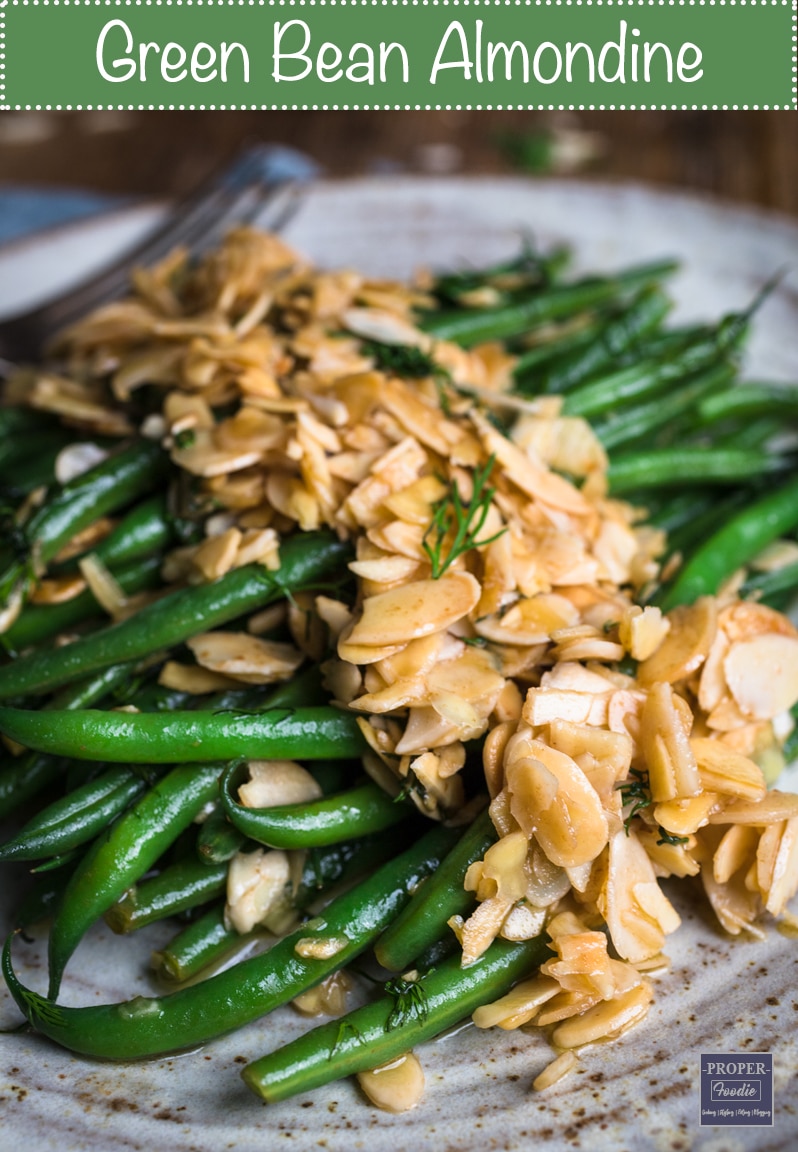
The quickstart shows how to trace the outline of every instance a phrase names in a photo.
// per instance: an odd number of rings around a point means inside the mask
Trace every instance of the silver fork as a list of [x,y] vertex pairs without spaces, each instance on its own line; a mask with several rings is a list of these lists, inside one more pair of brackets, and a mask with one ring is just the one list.
[[125,250],[111,263],[67,292],[29,311],[0,322],[0,378],[17,362],[36,358],[57,333],[100,304],[119,298],[128,290],[132,268],[156,262],[176,247],[186,247],[196,256],[212,247],[232,225],[251,223],[256,217],[263,226],[275,231],[283,228],[298,207],[300,186],[294,182],[269,177],[264,151],[256,147],[247,149],[223,170],[215,174],[190,196],[170,210],[165,220],[132,247]]

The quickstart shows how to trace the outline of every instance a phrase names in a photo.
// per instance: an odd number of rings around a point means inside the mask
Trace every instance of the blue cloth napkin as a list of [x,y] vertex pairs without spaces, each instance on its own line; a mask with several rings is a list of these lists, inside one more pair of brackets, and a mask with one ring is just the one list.
[[[132,203],[129,197],[104,195],[85,190],[59,186],[42,189],[8,184],[0,186],[0,245],[43,229],[72,222]],[[277,145],[260,145],[258,149],[264,179],[308,180],[316,176],[320,170],[318,165],[303,153],[288,147]]]

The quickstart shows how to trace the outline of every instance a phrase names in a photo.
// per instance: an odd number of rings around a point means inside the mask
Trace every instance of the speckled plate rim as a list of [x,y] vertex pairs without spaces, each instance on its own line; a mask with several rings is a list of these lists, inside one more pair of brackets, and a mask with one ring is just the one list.
[[[0,1045],[0,1131],[38,1152],[170,1146],[183,1152],[272,1148],[428,1152],[455,1150],[589,1147],[592,1152],[729,1152],[790,1150],[798,1144],[798,1048],[793,1021],[798,1008],[795,943],[770,927],[765,944],[727,940],[692,893],[684,890],[676,896],[684,926],[668,944],[673,968],[657,985],[657,1001],[645,1025],[616,1044],[587,1050],[579,1073],[541,1097],[532,1095],[529,1084],[551,1055],[543,1039],[527,1033],[479,1033],[472,1027],[425,1047],[421,1054],[429,1086],[423,1105],[404,1117],[390,1117],[367,1106],[350,1082],[269,1109],[252,1102],[236,1075],[243,1060],[253,1058],[306,1027],[289,1008],[199,1052],[136,1066],[83,1062],[29,1034],[4,1036]],[[287,238],[329,267],[345,262],[374,271],[405,273],[415,265],[488,260],[513,250],[521,229],[531,227],[542,243],[569,238],[575,243],[577,267],[604,268],[673,251],[688,262],[674,284],[681,315],[713,315],[742,303],[798,246],[798,224],[780,217],[639,186],[493,179],[421,180],[334,181],[309,188],[306,202],[287,230]],[[700,1052],[769,1050],[775,1052],[776,1124],[772,1129],[727,1130],[699,1127],[696,1085]],[[146,972],[146,953],[165,939],[162,926],[124,944],[98,926],[82,946],[69,970],[64,1000],[82,1004],[153,993]],[[0,283],[12,283],[24,264],[45,268],[60,245],[96,259],[100,237],[129,239],[158,214],[158,207],[145,206],[70,227],[0,252]],[[798,379],[798,282],[791,271],[761,319],[749,358],[751,371]],[[44,950],[40,939],[14,950],[22,975],[38,988],[42,985]],[[0,1027],[19,1019],[2,993]]]

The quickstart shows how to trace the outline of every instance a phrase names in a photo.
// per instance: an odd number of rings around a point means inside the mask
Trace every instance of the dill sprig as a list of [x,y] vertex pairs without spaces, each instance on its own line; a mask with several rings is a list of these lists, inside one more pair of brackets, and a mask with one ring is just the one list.
[[[617,786],[622,795],[624,807],[631,804],[632,806],[624,821],[624,827],[627,837],[630,833],[631,821],[637,813],[651,806],[654,802],[650,793],[648,775],[645,771],[637,769],[631,769],[629,775],[633,778],[620,782]],[[676,846],[688,843],[689,837],[674,835],[668,832],[661,826],[657,824],[657,830],[659,834],[658,845],[672,845]]]
[[653,802],[649,789],[647,772],[636,769],[630,769],[629,778],[617,785],[622,797],[624,807],[631,804],[631,808],[624,820],[624,828],[628,837],[630,833],[631,821],[637,813],[649,807]]
[[657,845],[672,845],[677,846],[689,843],[689,837],[670,834],[658,824],[659,837],[657,841]]
[[429,1009],[426,992],[418,981],[399,976],[387,982],[385,986],[385,991],[394,998],[394,1004],[386,1024],[386,1030],[390,1031],[416,1020],[422,1023],[427,1017]]
[[[470,500],[464,504],[456,483],[453,483],[448,493],[433,506],[432,520],[423,538],[422,545],[431,566],[433,579],[439,579],[459,557],[473,548],[486,545],[499,538],[508,529],[504,528],[486,539],[478,539],[488,516],[495,489],[487,483],[495,462],[493,453],[482,468],[475,469],[473,477],[473,490]],[[451,540],[447,551],[444,547]]]
[[437,364],[431,356],[416,345],[396,345],[373,340],[361,342],[365,354],[374,358],[378,367],[402,377],[411,378],[435,377],[443,376],[448,378],[449,374],[441,365]]

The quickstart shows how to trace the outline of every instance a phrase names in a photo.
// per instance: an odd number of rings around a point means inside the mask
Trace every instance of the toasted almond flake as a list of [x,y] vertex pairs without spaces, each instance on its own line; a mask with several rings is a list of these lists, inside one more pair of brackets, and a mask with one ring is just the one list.
[[479,583],[468,573],[457,572],[445,575],[438,580],[417,581],[369,598],[364,603],[362,616],[356,623],[347,640],[350,645],[380,647],[404,643],[445,629],[469,613],[477,604],[479,597]]
[[274,630],[286,620],[286,604],[278,603],[252,615],[247,622],[247,630],[254,635],[259,636]]
[[715,792],[703,792],[700,796],[684,799],[675,799],[657,804],[654,808],[654,820],[669,833],[678,836],[689,836],[708,823],[710,815],[723,804],[719,804],[720,797]]
[[626,610],[619,624],[619,635],[621,642],[632,657],[639,661],[644,661],[653,655],[667,635],[671,626],[670,620],[664,617],[658,607],[650,606],[642,608],[634,604]]
[[321,797],[322,791],[314,777],[302,766],[291,760],[249,760],[248,765],[249,781],[239,786],[238,797],[240,804],[250,808],[268,808],[314,800]]
[[68,575],[63,577],[42,579],[34,588],[29,597],[31,603],[44,605],[65,603],[80,595],[86,588],[87,582],[83,574],[78,575]]
[[734,700],[745,715],[758,719],[768,719],[792,707],[798,699],[798,638],[772,633],[764,633],[747,640],[740,640],[733,643],[724,661],[725,676]]
[[722,810],[709,816],[709,824],[732,824],[763,825],[798,816],[798,795],[779,791],[774,789],[766,793],[760,801],[737,800],[724,806]]
[[553,1032],[552,1039],[555,1044],[565,1049],[578,1048],[603,1039],[616,1037],[641,1021],[647,1013],[654,995],[648,984],[640,984],[622,996],[596,1005],[575,1019],[564,1022]]
[[197,635],[186,642],[200,665],[248,683],[265,684],[285,679],[297,670],[303,659],[303,655],[290,645],[266,640],[242,632],[232,633],[219,631]]
[[536,1091],[542,1091],[552,1086],[578,1067],[578,1058],[573,1051],[568,1050],[561,1053],[543,1069],[541,1073],[534,1079],[532,1087]]
[[[640,740],[648,767],[651,796],[657,802],[699,795],[701,784],[694,753],[691,747],[677,701],[667,682],[655,685],[649,692],[641,713],[641,733]],[[689,722],[692,723],[692,714],[688,710]]]
[[522,714],[525,721],[535,727],[548,724],[557,719],[565,719],[574,723],[584,723],[602,725],[607,722],[608,710],[608,702],[606,694],[599,695],[588,693],[555,689],[531,688],[527,695]]
[[242,536],[241,532],[236,527],[231,527],[217,535],[212,535],[197,548],[193,556],[193,562],[207,581],[212,581],[224,575],[234,564]]
[[710,791],[753,800],[761,799],[766,793],[765,779],[759,766],[747,757],[738,753],[718,740],[700,737],[693,737],[690,742],[696,759],[703,788]]
[[303,959],[311,959],[326,960],[334,957],[347,948],[351,942],[345,935],[327,937],[323,936],[302,937],[294,944],[294,952]]
[[304,1016],[313,1017],[324,1015],[333,1017],[342,1015],[346,1010],[347,995],[352,986],[350,979],[343,970],[331,974],[320,983],[305,992],[301,993],[291,1001],[292,1006]]
[[637,677],[640,683],[647,686],[660,682],[673,683],[683,680],[694,673],[706,660],[717,630],[717,607],[714,597],[705,596],[698,599],[693,605],[676,607],[668,616],[670,631],[654,654],[638,666]]
[[425,1088],[425,1081],[422,1067],[414,1053],[410,1052],[394,1061],[371,1070],[358,1073],[357,1078],[362,1089],[372,1104],[386,1111],[397,1114],[410,1110],[420,1102]]
[[507,994],[494,1002],[477,1008],[472,1015],[473,1022],[479,1028],[501,1027],[510,1018],[514,1019],[515,1028],[531,1019],[542,1005],[560,991],[560,986],[557,981],[549,977],[537,976],[518,984]]
[[257,849],[251,852],[239,852],[231,859],[228,869],[226,919],[235,930],[241,934],[249,933],[257,924],[265,923],[278,907],[286,904],[291,871],[288,853],[282,851]]
[[198,695],[224,690],[238,686],[238,682],[231,678],[219,673],[193,665],[187,665],[174,661],[167,661],[162,668],[158,678],[158,683],[165,687]]

